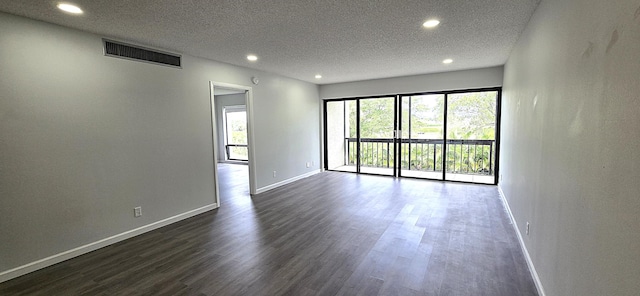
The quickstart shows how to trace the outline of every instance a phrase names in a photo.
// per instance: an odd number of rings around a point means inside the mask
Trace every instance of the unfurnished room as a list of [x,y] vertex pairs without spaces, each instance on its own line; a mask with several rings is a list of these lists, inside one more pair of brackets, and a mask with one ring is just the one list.
[[640,39],[640,2],[636,0],[597,1],[591,0],[255,1],[194,0],[190,1],[22,1],[0,0],[0,295],[448,295],[561,296],[640,295]]

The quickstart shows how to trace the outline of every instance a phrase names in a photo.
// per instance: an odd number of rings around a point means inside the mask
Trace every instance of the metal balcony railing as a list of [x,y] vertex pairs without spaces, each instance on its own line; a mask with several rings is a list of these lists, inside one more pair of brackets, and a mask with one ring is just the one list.
[[[446,141],[446,159],[445,163],[447,173],[493,175],[495,154],[495,140],[469,140],[451,139]],[[421,171],[442,172],[442,160],[444,139],[399,139],[401,169]],[[366,167],[394,168],[395,164],[394,149],[394,138],[361,138],[360,143],[360,165]],[[345,158],[345,165],[356,165],[357,149],[357,138],[345,138],[346,149]]]
[[226,144],[225,147],[227,158],[228,160],[247,161],[248,159],[248,145],[244,144]]

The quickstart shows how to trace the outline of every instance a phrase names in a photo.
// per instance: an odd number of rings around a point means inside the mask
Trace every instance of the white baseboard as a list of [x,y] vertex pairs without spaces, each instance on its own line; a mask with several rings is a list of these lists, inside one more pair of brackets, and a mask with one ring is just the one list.
[[42,259],[18,267],[7,271],[0,272],[0,283],[26,274],[61,262],[90,252],[101,248],[127,239],[156,229],[197,215],[215,209],[219,206],[215,203],[180,214],[137,228],[91,243]]
[[502,200],[505,206],[513,226],[518,238],[522,251],[524,254],[526,261],[535,284],[537,289],[540,296],[546,296],[542,283],[539,277],[525,244],[522,236],[520,232],[515,219],[509,205],[506,197],[501,187],[498,184],[498,189]]
[[301,175],[288,179],[263,187],[259,188],[256,190],[256,194],[259,194],[276,188],[296,181],[300,180],[319,173],[322,172],[318,169],[302,175]]

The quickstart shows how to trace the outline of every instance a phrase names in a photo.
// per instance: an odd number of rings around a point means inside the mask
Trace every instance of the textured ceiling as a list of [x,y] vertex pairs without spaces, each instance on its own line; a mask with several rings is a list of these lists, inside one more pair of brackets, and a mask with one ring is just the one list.
[[[503,65],[514,45],[540,0],[404,0],[386,1],[364,0],[189,0],[180,1],[158,0],[72,0],[86,12],[80,16],[73,16],[57,10],[55,1],[29,0],[0,0],[0,11],[6,12],[158,48],[279,74],[314,83],[321,84],[450,71]],[[429,18],[441,19],[441,26],[431,30],[422,27],[422,23]],[[246,61],[247,54],[256,54],[260,59],[256,62]],[[444,58],[454,58],[454,64],[442,65]],[[314,78],[315,74],[323,74],[321,81]]]

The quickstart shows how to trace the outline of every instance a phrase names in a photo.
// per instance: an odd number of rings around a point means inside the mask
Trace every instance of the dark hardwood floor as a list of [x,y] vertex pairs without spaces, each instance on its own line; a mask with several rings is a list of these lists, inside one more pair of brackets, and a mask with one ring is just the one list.
[[220,167],[221,208],[194,217],[0,284],[0,295],[509,295],[538,295],[510,222],[495,186],[450,183],[328,172],[313,176],[253,197],[248,196],[246,166],[224,165]]

